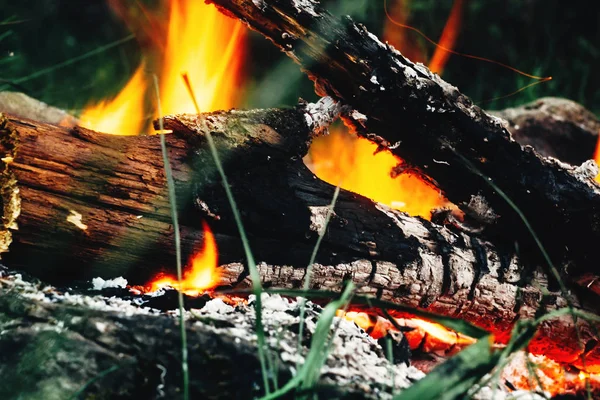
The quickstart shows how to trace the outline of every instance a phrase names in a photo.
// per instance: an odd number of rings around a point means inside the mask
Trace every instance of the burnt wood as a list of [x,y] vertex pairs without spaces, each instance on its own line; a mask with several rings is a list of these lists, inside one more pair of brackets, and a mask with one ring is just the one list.
[[388,149],[416,168],[466,213],[476,216],[488,225],[484,234],[496,242],[502,240],[508,246],[518,242],[521,256],[541,260],[541,253],[519,215],[488,181],[492,182],[512,200],[528,220],[555,264],[569,265],[569,274],[582,276],[581,282],[590,289],[600,292],[595,253],[588,251],[600,243],[600,187],[593,180],[598,171],[595,164],[587,163],[578,168],[539,155],[531,147],[523,147],[513,140],[505,122],[485,112],[457,89],[421,64],[414,64],[391,46],[380,41],[362,25],[345,16],[331,16],[319,2],[286,0],[210,0],[223,12],[242,21],[265,36],[301,66],[315,83],[317,94],[326,94],[352,107],[344,119],[359,134],[377,143],[384,149]]
[[[2,119],[4,224],[5,262],[13,268],[21,268],[49,281],[63,283],[96,277],[124,276],[132,283],[144,284],[159,271],[173,272],[175,263],[171,219],[169,214],[159,136],[110,136],[77,127],[65,128],[9,116]],[[316,104],[304,104],[289,110],[232,111],[165,117],[165,127],[174,131],[166,137],[177,188],[184,262],[203,246],[202,221],[207,221],[214,232],[219,251],[222,288],[248,288],[249,279],[239,235],[206,142],[206,133],[211,131],[225,164],[226,173],[250,239],[250,243],[265,287],[301,288],[311,254],[335,189],[312,174],[302,161],[311,139],[340,111],[338,106],[326,98]],[[505,340],[515,320],[533,317],[542,303],[546,311],[566,306],[566,300],[548,282],[547,276],[536,264],[522,262],[510,247],[497,246],[479,236],[464,232],[451,225],[439,225],[383,206],[357,194],[342,190],[316,260],[311,288],[339,290],[343,280],[350,279],[360,286],[360,292],[422,309],[464,319],[498,333],[498,340]],[[539,336],[531,344],[532,351],[551,355],[554,359],[578,365],[585,346],[588,365],[595,365],[598,339],[592,326],[579,319],[584,348],[571,339],[575,334],[571,319],[565,315],[543,325]],[[597,311],[594,301],[572,293],[572,301],[584,310]],[[541,295],[548,288],[550,296]]]

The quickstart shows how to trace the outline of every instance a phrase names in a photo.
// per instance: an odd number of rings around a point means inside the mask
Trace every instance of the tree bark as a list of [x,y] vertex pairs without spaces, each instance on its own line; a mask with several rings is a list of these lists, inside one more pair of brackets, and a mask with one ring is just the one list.
[[580,283],[600,294],[600,283],[596,269],[596,256],[590,250],[600,243],[600,187],[593,180],[598,170],[594,163],[586,163],[579,169],[539,155],[531,147],[522,147],[512,139],[504,121],[488,114],[455,88],[420,64],[413,64],[392,47],[381,42],[363,26],[346,17],[337,18],[329,14],[319,3],[288,0],[210,0],[222,11],[241,20],[268,38],[302,66],[314,81],[318,94],[326,94],[354,108],[346,116],[346,120],[358,133],[378,143],[421,171],[430,181],[443,190],[446,197],[468,214],[487,224],[486,236],[512,245],[517,241],[522,256],[539,260],[541,253],[521,217],[497,190],[501,189],[516,205],[528,221],[555,264],[564,264],[569,259],[569,273],[581,276]]

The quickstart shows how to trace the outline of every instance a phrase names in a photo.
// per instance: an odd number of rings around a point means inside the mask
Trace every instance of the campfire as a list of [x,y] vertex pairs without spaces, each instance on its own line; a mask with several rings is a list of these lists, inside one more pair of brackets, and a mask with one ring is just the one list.
[[[144,55],[120,93],[99,102],[90,102],[77,118],[18,94],[0,95],[0,135],[2,139],[2,207],[0,291],[1,369],[11,376],[22,358],[50,366],[47,371],[32,370],[31,376],[40,377],[36,395],[149,397],[238,398],[302,396],[380,398],[422,396],[426,398],[508,398],[527,392],[531,399],[568,394],[600,396],[600,360],[597,298],[600,288],[591,247],[600,239],[600,187],[593,153],[600,122],[584,108],[567,100],[543,99],[522,108],[488,113],[439,76],[456,42],[464,1],[456,0],[428,67],[409,58],[426,58],[422,50],[396,31],[407,22],[398,3],[389,9],[384,43],[353,19],[330,14],[318,1],[268,0],[212,0],[209,5],[199,1],[164,0],[151,9],[139,4],[138,15],[118,1],[108,1],[134,34]],[[292,58],[313,80],[319,101],[299,101],[296,107],[240,110],[246,85],[243,66],[248,61],[247,28],[257,31]],[[568,129],[573,143],[555,145]],[[14,390],[3,383],[0,394]]]

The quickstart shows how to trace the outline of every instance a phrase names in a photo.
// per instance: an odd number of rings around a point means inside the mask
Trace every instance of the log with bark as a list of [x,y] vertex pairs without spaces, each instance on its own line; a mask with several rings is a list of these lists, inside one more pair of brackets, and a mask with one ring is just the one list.
[[[172,271],[174,263],[173,237],[158,136],[129,137],[100,134],[78,127],[70,129],[13,117],[3,118],[4,171],[4,241],[9,251],[2,256],[10,267],[21,268],[50,281],[59,282],[123,275],[133,282],[144,283],[161,268]],[[299,288],[335,188],[315,177],[301,161],[311,137],[330,121],[340,108],[328,98],[316,104],[304,104],[289,110],[234,111],[165,118],[165,127],[175,132],[166,136],[177,187],[184,261],[202,246],[202,220],[207,220],[216,236],[220,259],[221,285],[230,288],[246,288],[250,282],[239,237],[222,185],[218,180],[204,134],[211,131],[225,161],[225,169],[245,224],[265,287]],[[360,291],[387,300],[471,321],[505,337],[516,319],[533,317],[541,303],[547,311],[566,306],[566,299],[555,291],[544,297],[543,292],[549,288],[546,274],[534,265],[522,262],[510,248],[498,247],[476,235],[409,216],[342,189],[314,266],[311,288],[339,290],[342,280],[351,279],[361,287]],[[562,316],[540,326],[540,335],[531,343],[532,351],[548,354],[559,361],[580,365],[583,351],[589,368],[600,367],[595,329],[582,319],[577,324],[583,339],[582,346],[572,339],[575,333],[570,316]],[[572,294],[576,306],[597,313],[594,300]]]
[[[504,121],[485,112],[454,87],[420,64],[414,64],[392,47],[381,42],[363,26],[346,17],[335,17],[328,13],[320,3],[314,1],[276,0],[209,0],[227,15],[238,18],[265,36],[301,65],[313,81],[319,94],[326,94],[352,107],[345,119],[358,134],[374,141],[406,161],[406,168],[417,168],[453,202],[466,213],[478,219],[487,226],[485,234],[497,243],[501,240],[508,245],[518,243],[522,257],[541,260],[541,253],[530,230],[522,220],[524,216],[556,265],[568,266],[570,276],[578,276],[578,281],[582,286],[600,293],[595,253],[591,251],[600,241],[600,187],[593,181],[599,169],[592,161],[575,167],[539,155],[531,147],[523,147],[513,140]],[[519,208],[518,213],[507,200],[506,196]]]

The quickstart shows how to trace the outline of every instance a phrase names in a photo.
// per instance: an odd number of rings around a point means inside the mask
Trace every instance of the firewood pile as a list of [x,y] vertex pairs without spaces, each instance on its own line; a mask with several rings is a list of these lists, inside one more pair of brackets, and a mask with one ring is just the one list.
[[[217,283],[207,293],[184,296],[192,398],[252,398],[264,395],[257,346],[255,304],[246,256],[228,197],[214,163],[208,137],[214,139],[265,288],[287,290],[288,295],[266,294],[262,302],[267,346],[280,386],[289,382],[308,357],[326,305],[350,283],[357,287],[350,311],[370,314],[372,327],[364,330],[341,313],[333,319],[329,353],[310,393],[327,398],[393,398],[433,371],[452,372],[454,356],[486,344],[488,350],[506,347],[517,324],[554,312],[553,317],[542,320],[527,346],[495,373],[478,365],[472,372],[485,382],[470,394],[475,398],[545,398],[535,393],[600,393],[600,342],[597,318],[600,284],[592,250],[600,240],[600,187],[595,181],[599,168],[592,159],[600,122],[580,105],[564,99],[544,98],[518,109],[485,112],[453,86],[420,64],[415,64],[348,17],[332,16],[316,2],[287,0],[212,0],[221,12],[245,22],[296,61],[314,82],[321,99],[315,103],[301,101],[295,108],[220,111],[166,116],[154,124],[172,132],[164,136],[175,183],[183,260],[191,259],[199,246],[213,239],[218,252]],[[0,374],[0,398],[28,392],[34,398],[173,398],[181,393],[181,352],[176,290],[152,291],[145,285],[158,275],[174,275],[175,238],[159,135],[133,136],[106,135],[77,125],[77,119],[19,94],[0,93],[0,124],[2,223],[0,227],[0,250],[5,269],[0,270]],[[432,210],[431,220],[414,217],[352,192],[340,190],[328,222],[329,208],[337,188],[317,178],[303,162],[311,143],[340,118],[358,134],[404,160],[398,174],[409,170],[440,190],[452,207]],[[436,348],[410,319],[425,312],[467,322],[493,334],[482,339]],[[302,288],[315,243],[324,231],[312,269],[309,289],[331,295],[308,302],[304,334],[299,341],[299,302],[289,293]],[[542,366],[536,379],[526,379],[531,358]],[[364,331],[382,325],[378,341]],[[399,305],[386,311],[370,301]]]

